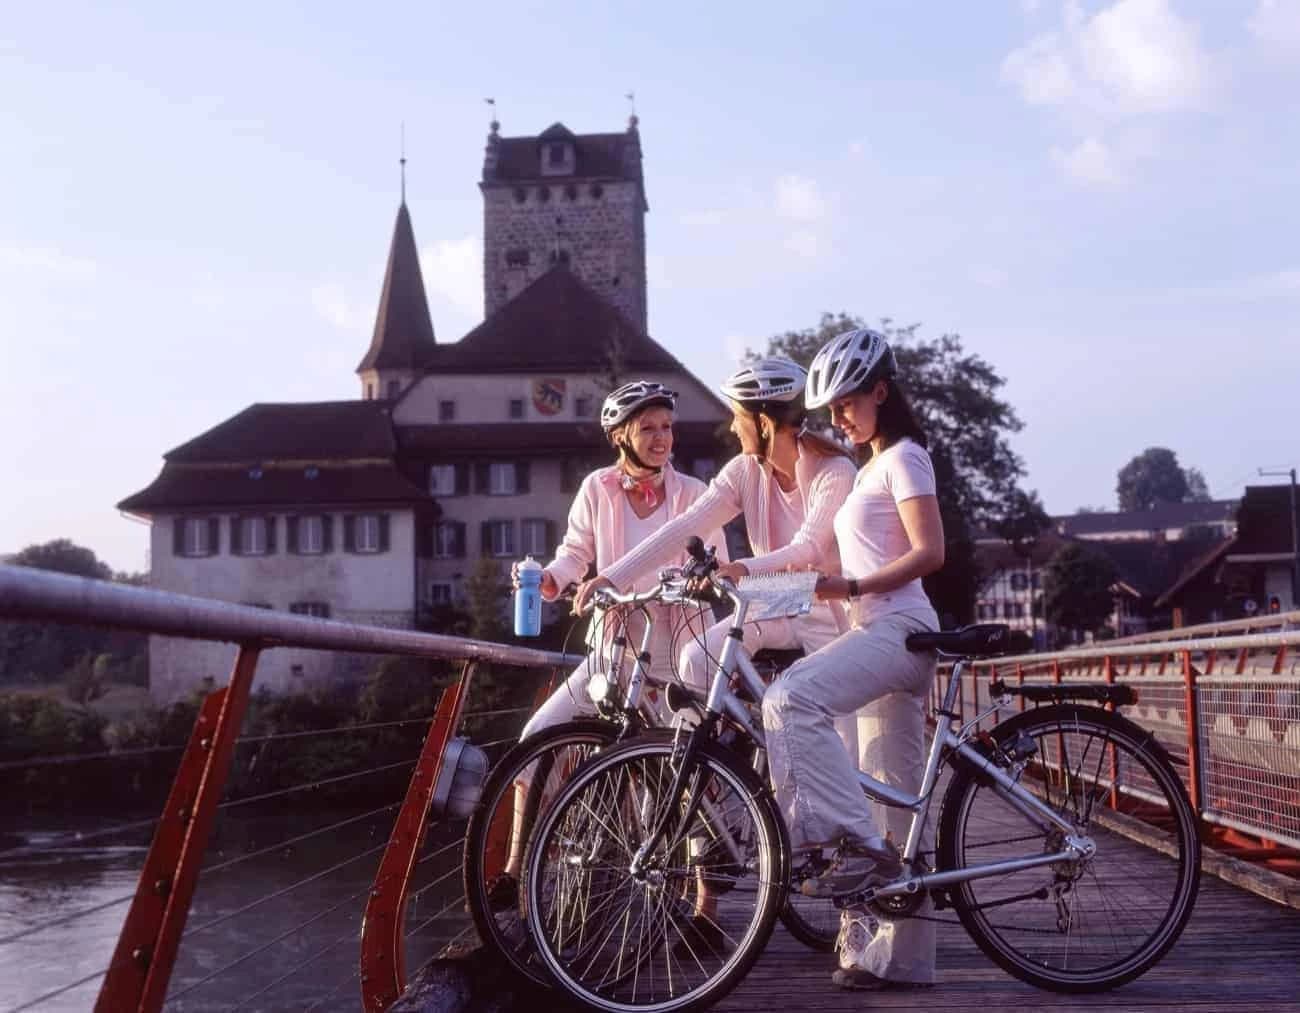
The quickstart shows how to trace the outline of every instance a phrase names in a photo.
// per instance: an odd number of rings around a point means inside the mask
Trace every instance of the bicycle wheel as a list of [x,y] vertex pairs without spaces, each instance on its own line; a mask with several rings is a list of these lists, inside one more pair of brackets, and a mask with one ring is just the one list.
[[828,953],[835,952],[841,922],[841,912],[832,899],[805,897],[798,891],[802,881],[818,871],[810,861],[802,863],[795,859],[790,888],[786,902],[779,915],[780,921],[792,937],[814,951]]
[[497,950],[515,970],[538,984],[549,985],[549,978],[539,964],[517,900],[512,904],[499,887],[495,894],[490,887],[502,872],[512,846],[521,853],[543,807],[555,796],[560,787],[585,759],[614,742],[619,728],[606,720],[586,719],[557,725],[542,731],[511,748],[494,767],[486,781],[480,803],[469,820],[463,854],[463,873],[466,902],[482,943]]
[[[1088,706],[1061,704],[1028,711],[997,726],[991,733],[999,748],[987,750],[994,761],[1096,843],[1092,857],[959,883],[950,889],[952,904],[969,934],[987,955],[1012,975],[1042,988],[1069,993],[1107,990],[1137,977],[1154,965],[1177,940],[1191,914],[1199,886],[1200,848],[1194,813],[1179,779],[1151,735],[1119,715]],[[1045,831],[1008,803],[990,779],[964,764],[955,771],[942,806],[938,855],[941,869],[956,869],[1061,850],[1064,836],[1056,829]],[[1142,842],[1156,840],[1158,851]]]
[[[678,758],[671,741],[638,739],[613,747],[590,760],[563,789],[533,834],[526,863],[527,916],[539,956],[561,987],[588,1006],[607,1011],[654,1011],[660,1013],[701,1009],[720,999],[742,978],[762,952],[784,901],[789,875],[788,846],[778,810],[757,777],[716,743],[703,744],[687,787],[678,795],[671,791]],[[665,819],[668,827],[640,870],[633,871],[634,857],[655,826]],[[703,920],[705,932],[692,927],[697,898],[705,880],[716,912]],[[688,817],[685,809],[693,786],[700,801]]]

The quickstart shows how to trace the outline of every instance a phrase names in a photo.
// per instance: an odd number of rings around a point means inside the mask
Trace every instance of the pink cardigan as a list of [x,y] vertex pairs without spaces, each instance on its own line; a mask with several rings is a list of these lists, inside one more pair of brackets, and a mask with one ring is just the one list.
[[[633,548],[625,544],[624,523],[626,500],[617,465],[594,470],[587,475],[570,508],[566,533],[547,569],[560,589],[584,579],[589,565],[594,561],[598,572],[602,573]],[[677,518],[706,493],[708,487],[697,478],[679,473],[668,464],[664,469],[664,488],[670,518]],[[700,525],[689,530],[674,543],[666,543],[661,565],[685,563],[684,545],[689,534],[699,529],[707,530],[706,544],[717,544],[719,559],[726,560],[726,545],[718,525]]]
[[772,500],[779,493],[770,465],[753,455],[739,455],[730,460],[694,505],[610,566],[600,567],[600,574],[624,591],[642,574],[663,565],[670,557],[673,547],[681,545],[691,535],[719,527],[743,512],[755,557],[745,561],[751,572],[814,568],[829,574],[839,574],[840,566],[833,525],[834,516],[852,489],[857,468],[843,455],[823,455],[806,448],[801,439],[795,479],[803,495],[805,514],[801,527],[787,546],[773,546],[770,525]]

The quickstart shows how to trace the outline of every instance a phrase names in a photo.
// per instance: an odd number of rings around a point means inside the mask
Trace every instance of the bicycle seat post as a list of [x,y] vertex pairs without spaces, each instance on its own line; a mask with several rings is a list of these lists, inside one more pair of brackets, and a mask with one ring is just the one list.
[[969,660],[965,657],[959,657],[954,663],[948,686],[944,698],[942,706],[938,713],[951,719],[957,717],[954,709],[960,690],[960,679]]

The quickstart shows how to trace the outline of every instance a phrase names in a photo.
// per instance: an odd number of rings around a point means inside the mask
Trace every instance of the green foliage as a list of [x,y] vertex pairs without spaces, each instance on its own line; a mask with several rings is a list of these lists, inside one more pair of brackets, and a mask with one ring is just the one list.
[[1051,521],[1036,492],[1025,492],[1016,488],[1009,498],[1008,512],[994,526],[994,530],[1020,555],[1027,559],[1042,533],[1051,526]]
[[1133,458],[1117,473],[1117,498],[1120,511],[1139,511],[1152,509],[1157,502],[1209,501],[1210,495],[1203,474],[1196,468],[1182,469],[1179,465],[1175,452],[1166,447],[1149,447]]
[[10,564],[105,580],[111,579],[113,575],[111,568],[99,560],[91,549],[78,545],[63,537],[46,543],[26,547],[9,560]]
[[494,641],[505,640],[508,630],[505,618],[510,589],[510,585],[497,561],[487,556],[478,559],[465,583],[466,606],[469,618],[469,636],[478,639]]
[[1059,629],[1081,632],[1096,632],[1103,628],[1113,609],[1113,598],[1110,588],[1118,577],[1113,564],[1107,557],[1082,542],[1072,542],[1062,547],[1048,563],[1044,571],[1044,609],[1046,620]]
[[[919,324],[896,328],[887,317],[877,327],[892,343],[899,365],[899,379],[930,442],[930,453],[935,467],[939,504],[947,541],[945,567],[924,582],[937,611],[950,622],[967,622],[972,618],[979,579],[973,552],[973,532],[989,528],[1023,510],[1027,502],[1038,502],[1017,486],[1025,467],[1010,445],[1009,436],[1023,427],[1013,408],[999,396],[1005,382],[990,364],[975,354],[965,352],[959,335],[945,334],[936,339],[918,339]],[[767,354],[783,354],[807,365],[822,345],[843,331],[868,325],[859,317],[824,312],[817,327],[777,335],[769,340]]]
[[412,657],[394,656],[385,659],[377,666],[368,679],[358,701],[357,712],[362,722],[396,721],[418,715],[432,714],[441,689],[453,682],[454,674],[447,663]]
[[101,748],[102,721],[94,714],[64,706],[56,700],[37,694],[0,694],[0,760],[16,760],[38,755],[59,755],[93,751]]

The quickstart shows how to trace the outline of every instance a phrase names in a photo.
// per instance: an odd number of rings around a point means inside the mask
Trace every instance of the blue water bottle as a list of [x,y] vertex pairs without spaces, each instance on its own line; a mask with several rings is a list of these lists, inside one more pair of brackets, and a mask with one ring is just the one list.
[[518,636],[539,636],[541,628],[541,607],[542,601],[540,588],[544,567],[529,554],[516,568],[519,587],[515,592],[514,615],[514,633]]

